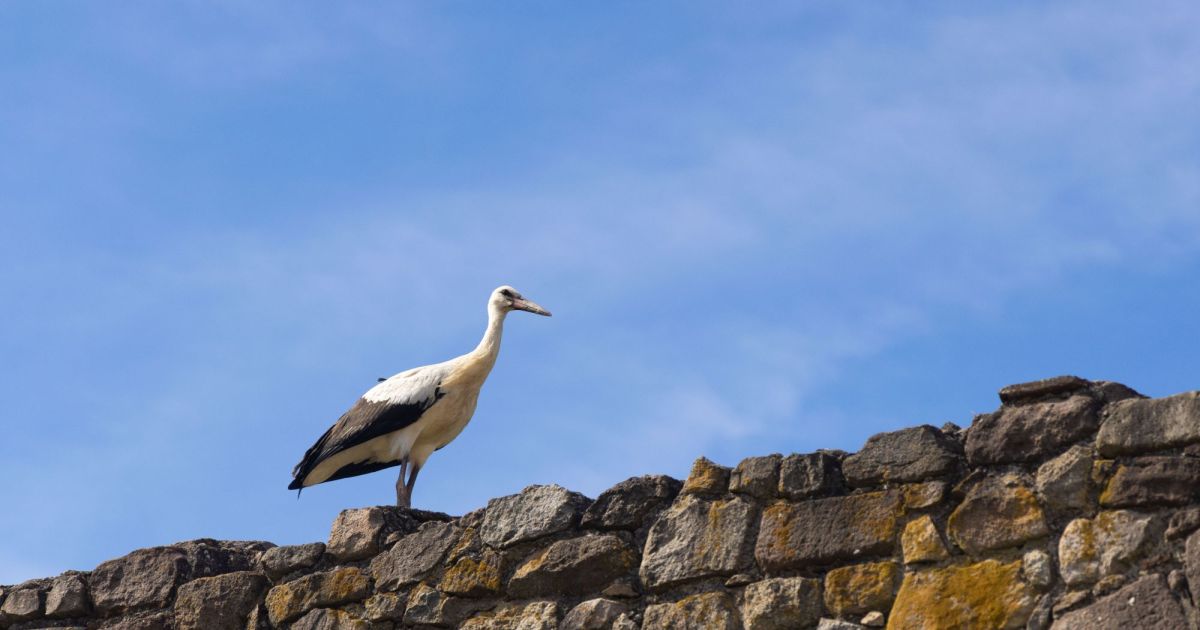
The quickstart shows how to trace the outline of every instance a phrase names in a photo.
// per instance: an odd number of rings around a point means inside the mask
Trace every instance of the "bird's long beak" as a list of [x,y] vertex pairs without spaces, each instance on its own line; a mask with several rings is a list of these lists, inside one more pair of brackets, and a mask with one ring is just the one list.
[[513,309],[521,310],[544,316],[551,316],[551,313],[537,304],[524,298],[514,300],[513,305]]

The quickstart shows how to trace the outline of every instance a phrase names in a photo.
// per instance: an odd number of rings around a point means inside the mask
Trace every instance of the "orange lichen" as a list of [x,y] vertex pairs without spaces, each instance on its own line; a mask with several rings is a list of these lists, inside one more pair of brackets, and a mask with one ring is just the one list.
[[1021,561],[1006,564],[993,560],[985,560],[981,562],[906,574],[888,619],[888,629],[994,628],[998,629],[1023,627],[1031,614],[1036,601],[1036,595],[1031,588],[1020,580]]

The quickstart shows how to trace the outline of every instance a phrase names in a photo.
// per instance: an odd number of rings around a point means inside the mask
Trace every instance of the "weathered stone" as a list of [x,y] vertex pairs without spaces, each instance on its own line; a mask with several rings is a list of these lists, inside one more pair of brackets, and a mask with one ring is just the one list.
[[588,507],[590,501],[582,495],[568,491],[557,485],[529,486],[518,494],[490,500],[480,532],[482,538],[488,545],[499,548],[506,548],[521,542],[538,538],[571,528],[577,524],[583,511]]
[[597,591],[618,578],[629,573],[637,566],[637,553],[616,535],[585,535],[578,537],[557,541],[544,550],[533,555],[516,570],[508,585],[508,590],[513,596],[524,598],[540,595],[579,595]]
[[801,500],[806,498],[831,496],[843,493],[845,489],[845,480],[842,473],[840,459],[829,452],[818,451],[810,454],[793,454],[783,458],[780,465],[780,475],[778,491],[780,496],[793,500]]
[[412,590],[407,601],[403,620],[404,624],[467,627],[458,625],[475,612],[493,607],[494,603],[487,600],[449,596],[442,593],[424,583],[420,583]]
[[949,557],[949,553],[931,517],[926,515],[908,523],[901,537],[904,563],[908,565],[926,562],[937,562]]
[[630,579],[620,579],[615,582],[601,591],[601,595],[606,597],[625,598],[635,598],[640,595]]
[[126,615],[115,619],[108,619],[101,623],[98,630],[172,630],[172,615],[167,612],[145,611]]
[[402,620],[405,610],[406,598],[397,593],[383,592],[369,597],[364,603],[364,610],[366,618],[371,621],[376,622],[389,620],[396,621]]
[[8,592],[0,609],[0,619],[11,621],[22,621],[36,618],[42,615],[43,604],[42,599],[43,594],[36,588],[20,588]]
[[[1200,530],[1187,538],[1185,545],[1183,561],[1186,577],[1193,590],[1200,590]],[[1196,592],[1196,599],[1200,600],[1200,592]]]
[[45,599],[45,613],[47,617],[56,618],[77,617],[87,614],[90,610],[87,586],[82,575],[72,572],[68,572],[54,579]]
[[941,503],[945,498],[949,485],[943,481],[929,481],[922,483],[907,484],[902,487],[905,508],[909,510],[918,510],[932,507]]
[[778,503],[764,509],[754,554],[760,566],[769,571],[774,571],[889,554],[893,552],[903,510],[900,491],[890,490],[842,497],[812,500],[794,504]]
[[1130,507],[1160,505],[1185,505],[1200,496],[1200,460],[1190,458],[1170,457],[1143,457],[1119,466],[1100,496],[1100,504],[1105,507]]
[[1190,507],[1181,510],[1171,515],[1165,533],[1166,540],[1174,540],[1185,537],[1200,528],[1200,507]]
[[659,517],[650,530],[646,541],[640,573],[643,584],[655,589],[669,586],[695,578],[732,574],[749,567],[754,540],[750,535],[757,510],[752,503],[740,497],[711,501],[692,495],[682,495],[671,507]]
[[1100,403],[1090,396],[1076,395],[1065,400],[1012,407],[1003,407],[995,413],[978,415],[968,432],[966,446],[967,460],[973,466],[1015,462],[1036,461],[1055,454],[1096,432],[1098,425],[1097,411]]
[[1052,560],[1049,554],[1042,550],[1036,549],[1025,553],[1022,559],[1022,576],[1027,583],[1040,590],[1045,590],[1053,584],[1053,575]]
[[741,613],[744,630],[785,630],[791,628],[807,627],[816,622],[821,613],[821,581],[814,579],[796,577],[767,579],[751,584],[746,588]]
[[938,429],[929,424],[871,436],[859,453],[848,456],[842,463],[842,470],[848,483],[854,487],[872,486],[887,483],[920,481],[953,473],[959,468],[963,460],[962,447],[958,442],[946,436]]
[[179,587],[174,607],[176,630],[240,630],[246,628],[248,615],[257,605],[268,584],[265,576],[257,573],[242,571],[194,580]]
[[305,544],[289,546],[279,546],[267,550],[260,559],[260,565],[269,577],[276,580],[295,571],[311,567],[316,564],[325,551],[325,544],[318,542]]
[[523,605],[505,605],[495,610],[478,615],[469,619],[460,626],[460,630],[555,630],[558,626],[559,606],[554,602],[539,601]]
[[370,630],[371,626],[367,621],[356,617],[346,611],[331,609],[319,608],[310,611],[290,626],[290,630]]
[[1017,474],[1007,474],[996,477],[987,477],[971,487],[963,501],[949,517],[947,531],[952,540],[969,555],[978,556],[987,551],[1019,545],[1027,541],[1039,538],[1049,533],[1043,514],[1032,492]]
[[731,472],[728,467],[718,465],[704,457],[700,457],[694,461],[689,475],[682,487],[681,492],[685,494],[697,494],[706,495],[723,494],[728,490],[729,480]]
[[729,488],[731,492],[746,494],[762,499],[770,499],[776,495],[779,478],[779,470],[782,457],[779,453],[766,456],[745,458],[732,472],[730,477]]
[[351,561],[371,557],[383,551],[385,542],[390,534],[397,533],[403,535],[416,531],[422,521],[410,509],[391,506],[378,506],[374,507],[342,510],[332,525],[326,551],[338,561]]
[[370,578],[358,567],[346,567],[326,572],[311,574],[271,588],[267,595],[265,603],[270,621],[274,626],[295,619],[314,608],[332,606],[352,602],[361,601],[371,594]]
[[906,573],[888,620],[888,628],[982,628],[997,629],[1022,627],[1032,614],[1038,598],[1034,590],[1020,580],[1021,561],[1004,564],[996,560],[989,559],[976,563]]
[[883,627],[885,624],[885,617],[883,613],[879,611],[871,611],[862,617],[861,624],[866,627]]
[[1092,590],[1093,594],[1099,597],[1106,595],[1115,591],[1125,584],[1126,580],[1124,575],[1109,575],[1101,578],[1093,587]]
[[1036,485],[1039,496],[1048,510],[1058,513],[1083,510],[1089,506],[1088,482],[1092,468],[1091,448],[1081,445],[1076,445],[1064,453],[1042,464],[1037,470]]
[[654,604],[646,608],[642,630],[736,630],[738,626],[738,617],[732,597],[724,592],[709,592],[689,596],[673,603]]
[[484,597],[498,594],[501,590],[501,556],[492,550],[486,550],[477,556],[470,555],[461,557],[445,572],[439,585],[440,590],[446,593],[468,597]]
[[253,568],[262,552],[273,546],[269,543],[218,541],[204,539],[171,545],[137,550],[124,557],[104,562],[91,572],[88,579],[92,600],[97,612],[104,616],[145,608],[162,608],[168,605],[177,585],[193,579]]
[[822,618],[817,625],[817,630],[862,630],[866,627],[859,624],[843,620]]
[[649,519],[670,505],[681,490],[682,484],[679,480],[663,475],[647,475],[626,480],[600,494],[584,513],[581,522],[582,527],[602,529],[616,529],[635,530],[647,523]]
[[1128,399],[1109,406],[1103,423],[1096,438],[1096,446],[1100,454],[1106,457],[1149,452],[1200,442],[1200,392],[1189,392],[1169,397],[1154,399]]
[[1153,517],[1129,511],[1116,511],[1102,512],[1093,519],[1075,519],[1068,524],[1059,541],[1059,570],[1065,582],[1072,586],[1096,581],[1105,576],[1122,572],[1129,568],[1153,539]]
[[847,566],[833,569],[827,573],[825,578],[824,599],[826,608],[837,616],[844,616],[852,614],[861,614],[880,609],[886,610],[890,608],[902,575],[899,566],[891,561]]
[[1167,577],[1168,586],[1171,591],[1182,597],[1186,597],[1185,593],[1188,593],[1188,581],[1185,572],[1178,569],[1172,569]]
[[625,605],[612,600],[600,598],[583,601],[568,612],[558,630],[609,630],[619,617],[626,613],[628,609]]
[[1154,574],[1145,576],[1087,607],[1069,612],[1055,620],[1052,630],[1092,630],[1137,628],[1141,630],[1174,630],[1188,627],[1188,622],[1181,606],[1168,589],[1163,576]]
[[1089,381],[1075,376],[1066,375],[1056,377],[1006,386],[999,391],[999,397],[1002,402],[1008,404],[1022,403],[1073,392],[1086,388],[1090,385]]
[[426,522],[415,532],[404,537],[395,543],[391,549],[373,559],[370,565],[370,570],[376,584],[376,588],[383,591],[394,591],[404,586],[418,582],[439,565],[460,534],[452,523]]
[[750,574],[744,573],[738,573],[727,579],[724,583],[725,587],[734,588],[747,585],[755,581],[756,577]]

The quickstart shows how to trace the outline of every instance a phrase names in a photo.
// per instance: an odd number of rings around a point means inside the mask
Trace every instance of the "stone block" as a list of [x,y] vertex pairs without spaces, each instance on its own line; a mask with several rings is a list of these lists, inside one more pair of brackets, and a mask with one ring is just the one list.
[[724,494],[728,489],[731,470],[727,467],[718,465],[704,457],[700,457],[694,461],[689,475],[682,487],[681,492],[685,494],[714,495]]
[[406,597],[390,592],[383,592],[370,596],[364,603],[364,613],[367,619],[372,622],[393,621],[401,621],[405,611]]
[[318,608],[310,611],[290,626],[290,630],[371,630],[371,626],[366,620],[356,617],[350,613],[342,610]]
[[784,630],[811,626],[821,615],[821,582],[815,579],[794,577],[796,578],[772,578],[753,583],[746,587],[741,613],[744,630]]
[[760,566],[769,572],[891,554],[894,549],[903,509],[902,493],[894,490],[812,500],[797,503],[777,503],[764,509],[754,554]]
[[625,605],[612,600],[599,598],[584,601],[577,605],[568,612],[558,630],[609,630],[622,615],[626,614],[628,610]]
[[515,597],[526,598],[542,595],[554,596],[569,595],[580,595],[597,592],[615,580],[630,573],[637,565],[637,553],[616,535],[585,535],[578,537],[557,541],[544,550],[534,554],[517,569],[508,585],[508,592]]
[[1183,561],[1185,573],[1187,581],[1194,593],[1194,600],[1200,600],[1200,532],[1196,532],[1187,538],[1185,544]]
[[422,523],[435,513],[427,513],[394,506],[377,506],[373,507],[343,510],[337,517],[332,525],[326,552],[341,562],[359,560],[373,556],[383,551],[387,540],[393,533],[402,536],[417,530]]
[[825,577],[824,600],[826,608],[835,615],[840,617],[855,614],[864,614],[874,610],[889,610],[895,597],[896,591],[902,577],[902,572],[897,564],[892,562],[879,562],[846,566],[830,570]]
[[483,541],[492,547],[505,548],[525,541],[532,540],[572,528],[579,523],[582,513],[590,505],[590,500],[580,494],[569,491],[557,485],[529,486],[518,494],[490,500],[480,531]]
[[41,617],[43,613],[43,594],[38,588],[18,588],[7,592],[0,609],[0,620],[15,622],[25,621]]
[[1164,457],[1144,457],[1119,465],[1100,496],[1100,504],[1104,507],[1129,507],[1188,504],[1200,497],[1200,460],[1191,458],[1162,456]]
[[1006,564],[989,558],[980,562],[906,573],[889,616],[888,628],[984,628],[1007,629],[1024,627],[1037,604],[1037,593],[1020,579],[1021,561],[1016,561]]
[[644,616],[642,630],[737,630],[739,626],[739,619],[733,598],[725,592],[709,592],[689,596],[673,603],[654,604],[647,607]]
[[499,554],[489,549],[479,554],[466,555],[458,558],[456,562],[446,570],[439,585],[439,589],[448,594],[466,597],[485,597],[499,594],[502,589],[501,579],[502,561]]
[[1185,537],[1200,528],[1200,507],[1190,507],[1181,510],[1171,515],[1165,533],[1166,540],[1175,540]]
[[1006,386],[999,391],[999,399],[1006,404],[1014,404],[1030,402],[1049,397],[1063,395],[1087,388],[1091,383],[1084,379],[1075,376],[1065,375],[1056,377]]
[[683,484],[679,480],[663,475],[649,475],[628,479],[605,491],[584,512],[581,522],[581,527],[609,530],[635,530],[647,524],[649,520],[668,507],[681,490]]
[[951,474],[959,469],[963,461],[962,446],[955,440],[945,435],[938,429],[929,424],[871,436],[858,453],[846,457],[842,464],[842,471],[850,485],[854,487],[864,487],[890,483],[916,482]]
[[91,572],[88,579],[93,604],[99,615],[108,617],[127,611],[166,607],[177,586],[192,579],[252,569],[263,552],[274,546],[270,543],[217,541],[205,539],[171,545],[137,550],[124,557],[104,562]]
[[316,542],[306,544],[290,546],[280,546],[269,549],[260,557],[260,566],[268,576],[275,580],[293,572],[311,567],[319,561],[326,548],[324,543]]
[[459,529],[450,523],[426,522],[415,532],[400,539],[386,552],[376,557],[371,561],[370,570],[378,589],[384,591],[393,591],[410,584],[420,581],[440,565],[447,552],[459,537]]
[[1071,611],[1057,618],[1051,626],[1052,630],[1101,630],[1105,629],[1174,630],[1189,627],[1188,621],[1180,604],[1168,589],[1165,580],[1161,575],[1151,573],[1086,607]]
[[1091,474],[1093,460],[1090,447],[1077,444],[1064,453],[1042,464],[1038,469],[1036,479],[1036,488],[1044,506],[1053,513],[1065,513],[1085,510],[1090,507],[1088,482]]
[[68,572],[54,579],[45,599],[45,613],[47,617],[58,618],[79,617],[87,614],[90,610],[87,585],[82,575],[74,572]]
[[1121,573],[1132,567],[1155,537],[1154,517],[1126,510],[1101,512],[1093,519],[1075,519],[1068,524],[1059,540],[1059,552],[1060,574],[1069,586],[1092,583],[1106,576]]
[[174,608],[176,630],[242,630],[246,628],[248,615],[255,609],[268,584],[266,577],[254,572],[243,571],[197,579],[179,586]]
[[296,619],[313,608],[332,606],[363,600],[371,594],[370,578],[358,567],[345,567],[330,571],[311,574],[271,588],[267,595],[265,603],[269,618],[272,624],[277,626],[282,623]]
[[823,618],[818,621],[817,630],[864,630],[866,626],[844,620]]
[[1103,423],[1097,435],[1096,446],[1099,453],[1106,457],[1143,453],[1177,447],[1200,442],[1200,392],[1188,392],[1169,397],[1153,399],[1127,399],[1109,406]]
[[1026,582],[1042,592],[1053,585],[1053,562],[1049,554],[1039,548],[1026,552],[1022,558],[1022,576]]
[[1002,408],[995,413],[978,415],[968,432],[966,444],[966,456],[971,466],[1033,461],[1045,459],[1094,434],[1099,426],[1098,414],[1099,402],[1090,396],[1075,395],[1065,400]]
[[945,498],[949,485],[943,481],[928,481],[921,483],[907,484],[902,487],[905,509],[910,510],[918,510],[930,508],[940,504]]
[[747,458],[741,461],[731,474],[729,484],[730,492],[745,494],[761,499],[772,499],[776,494],[779,481],[779,472],[782,456],[778,454],[772,454],[767,456]]
[[927,562],[936,562],[949,558],[949,553],[931,517],[926,515],[910,522],[906,525],[901,539],[904,563],[908,565]]
[[558,603],[546,601],[539,601],[526,604],[513,604],[503,605],[493,611],[482,613],[469,619],[459,626],[460,630],[557,630],[560,612]]
[[780,496],[793,500],[799,500],[816,497],[827,497],[844,493],[846,486],[841,467],[841,460],[832,453],[819,451],[811,454],[793,454],[783,458],[780,465],[780,475],[778,491]]
[[709,500],[693,495],[681,495],[671,507],[659,517],[650,530],[645,544],[640,573],[643,583],[653,589],[663,588],[689,580],[709,576],[730,575],[750,566],[754,541],[751,534],[757,510],[753,504],[740,497],[724,500]]
[[986,477],[971,487],[963,501],[949,517],[947,528],[950,538],[962,549],[973,556],[979,556],[988,551],[1016,546],[1049,534],[1043,514],[1033,493],[1018,475],[1007,474],[996,477]]

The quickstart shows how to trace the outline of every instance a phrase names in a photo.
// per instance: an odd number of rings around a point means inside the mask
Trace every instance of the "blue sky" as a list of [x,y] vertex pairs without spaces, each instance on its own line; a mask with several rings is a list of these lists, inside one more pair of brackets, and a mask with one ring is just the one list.
[[0,505],[0,584],[92,566],[140,547],[202,537],[298,543],[324,539],[338,510],[392,501],[393,471],[318,486],[297,497],[284,489],[301,454],[376,377],[461,354],[478,342],[488,291],[508,282],[556,313],[553,319],[510,317],[501,356],[468,430],[430,460],[414,493],[417,506],[460,514],[530,484],[556,482],[592,496],[632,474],[683,475],[699,454],[731,466],[745,456],[831,447],[855,450],[873,433],[919,423],[959,422],[995,408],[997,387],[1064,373],[1124,382],[1152,396],[1196,389],[1200,298],[1200,9],[1188,2],[1104,3],[623,3],[120,3],[0,4],[0,370]]

